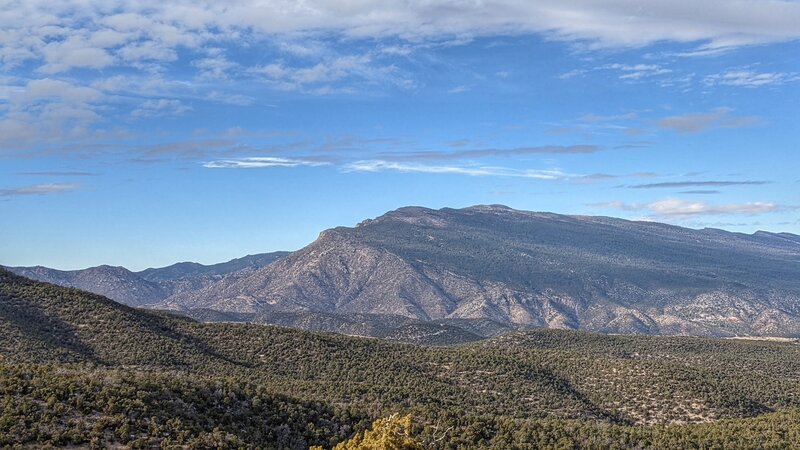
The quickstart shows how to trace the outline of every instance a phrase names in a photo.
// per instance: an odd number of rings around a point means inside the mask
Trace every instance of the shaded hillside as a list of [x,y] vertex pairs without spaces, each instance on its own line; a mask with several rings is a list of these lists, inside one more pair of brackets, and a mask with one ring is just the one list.
[[[612,336],[571,331],[542,330],[513,333],[475,343],[444,347],[420,346],[251,324],[205,323],[130,308],[93,294],[26,279],[0,269],[0,370],[4,371],[6,402],[1,434],[7,443],[55,442],[60,445],[79,444],[94,436],[98,442],[187,443],[225,448],[278,446],[278,442],[319,442],[330,432],[335,440],[369,420],[399,412],[414,414],[420,426],[416,431],[433,448],[520,448],[553,439],[605,448],[648,447],[655,442],[718,443],[726,436],[745,443],[757,432],[761,441],[782,444],[798,434],[795,409],[800,408],[800,345],[787,343],[679,337]],[[271,418],[277,408],[298,420],[279,425]],[[269,425],[257,435],[251,425],[261,418]],[[724,419],[738,420],[716,424],[676,426]],[[124,419],[122,409],[143,414]],[[412,335],[417,325],[400,329]]]
[[28,280],[0,271],[0,355],[11,361],[40,363],[85,361],[112,367],[121,366],[184,371],[211,376],[229,376],[270,386],[275,392],[303,399],[359,405],[375,416],[403,407],[429,415],[444,407],[479,414],[549,418],[593,418],[620,423],[693,421],[745,416],[800,405],[800,346],[794,344],[689,338],[666,338],[613,336],[549,330],[514,333],[481,342],[451,347],[427,347],[250,324],[205,324],[129,308],[92,294]]
[[10,361],[45,363],[65,362],[89,362],[106,365],[186,367],[214,363],[235,365],[239,363],[217,353],[204,341],[185,331],[181,328],[192,323],[189,319],[157,313],[146,312],[123,305],[101,296],[78,290],[30,280],[0,269],[0,354]]
[[403,316],[419,320],[456,319],[488,319],[502,323],[555,328],[572,328],[615,333],[721,335],[774,335],[795,336],[800,334],[800,236],[762,232],[747,235],[712,229],[695,230],[651,222],[635,222],[604,217],[574,216],[518,211],[500,206],[478,206],[459,210],[449,209],[402,208],[353,228],[337,228],[323,232],[314,243],[240,279],[223,280],[196,291],[173,295],[158,306],[173,309],[205,308],[228,312],[288,312],[311,311],[333,314],[378,314]]
[[115,448],[120,444],[130,448],[253,448],[306,450],[312,445],[330,446],[345,439],[355,431],[361,419],[321,403],[301,401],[269,392],[262,386],[222,379],[210,379],[174,373],[133,372],[128,370],[88,368],[84,366],[60,366],[12,365],[0,363],[0,387],[4,400],[4,409],[0,414],[0,448],[22,444],[38,448],[48,445],[60,447]]
[[73,287],[101,295],[130,306],[139,306],[159,302],[172,295],[201,288],[218,281],[227,276],[243,276],[257,269],[265,266],[286,255],[286,251],[245,256],[220,264],[209,265],[187,262],[179,263],[163,268],[152,268],[139,272],[132,272],[126,268],[103,265],[80,270],[64,271],[39,266],[31,267],[10,267],[6,269],[29,278],[68,287]]
[[402,316],[359,314],[340,315],[309,311],[250,313],[224,312],[211,309],[192,309],[178,313],[202,322],[229,322],[267,324],[320,332],[326,332],[357,336],[381,338],[396,341],[430,345],[448,345],[474,341],[518,330],[515,327],[485,319],[443,319],[435,321],[421,321]]

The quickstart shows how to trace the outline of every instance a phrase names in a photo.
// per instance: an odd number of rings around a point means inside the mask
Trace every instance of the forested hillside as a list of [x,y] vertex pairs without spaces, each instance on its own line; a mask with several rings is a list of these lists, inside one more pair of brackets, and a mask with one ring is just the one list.
[[[797,442],[800,401],[800,346],[793,343],[707,339],[612,336],[571,331],[528,331],[459,346],[429,347],[251,324],[201,324],[187,319],[132,309],[92,294],[33,281],[0,270],[0,352],[5,406],[0,428],[5,443],[69,445],[87,443],[183,443],[201,448],[212,441],[223,448],[305,448],[308,444],[328,446],[368,427],[371,420],[398,413],[414,415],[414,438],[438,448],[529,448],[555,446],[686,448],[734,443],[747,447],[758,441],[783,449]],[[121,417],[127,407],[136,412],[131,419]],[[288,422],[275,421],[278,410]]]

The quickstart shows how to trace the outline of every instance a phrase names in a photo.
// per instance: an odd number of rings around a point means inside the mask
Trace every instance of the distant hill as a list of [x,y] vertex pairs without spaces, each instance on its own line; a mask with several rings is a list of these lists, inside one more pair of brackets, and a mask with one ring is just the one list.
[[124,304],[134,306],[157,302],[171,295],[171,290],[163,285],[145,280],[136,274],[123,267],[117,267],[104,265],[81,270],[63,271],[39,266],[33,267],[9,267],[8,269],[20,275],[33,279],[68,287],[72,287],[99,294]]
[[[766,448],[785,448],[800,432],[797,421],[800,404],[800,346],[791,342],[770,342],[681,337],[614,336],[562,330],[525,331],[455,346],[432,347],[250,324],[202,323],[161,313],[130,308],[94,294],[27,279],[0,269],[0,383],[6,403],[0,419],[0,444],[86,446],[93,440],[103,445],[157,446],[163,443],[219,448],[303,448],[310,443],[331,443],[358,429],[366,418],[385,417],[399,411],[413,413],[420,426],[416,433],[433,448],[523,448],[536,441],[549,448],[571,442],[573,447],[606,448],[647,447],[646,442],[662,442],[665,446],[729,448],[730,443],[770,442]],[[396,329],[403,340],[419,332],[419,322]],[[654,427],[650,424],[674,424],[669,427]]]
[[137,273],[141,278],[153,282],[173,281],[184,278],[191,278],[207,276],[222,276],[238,272],[257,269],[265,266],[288,254],[290,252],[273,252],[251,255],[234,259],[227,262],[210,265],[205,265],[192,262],[183,262],[160,268],[149,268]]
[[199,289],[228,276],[242,276],[267,265],[284,256],[288,252],[275,252],[262,254],[250,255],[223,263],[211,265],[205,265],[190,262],[178,263],[164,268],[150,268],[140,272],[132,272],[126,268],[103,265],[80,270],[64,271],[39,266],[31,267],[7,267],[13,272],[32,279],[80,289],[102,295],[129,306],[140,306],[162,301],[168,297],[187,291]]
[[711,335],[718,336],[753,335],[800,336],[800,237],[786,233],[759,232],[749,235],[713,229],[696,230],[652,222],[636,222],[605,217],[573,216],[513,210],[504,206],[492,205],[457,209],[402,208],[351,228],[340,227],[324,231],[314,243],[246,276],[224,279],[196,290],[180,292],[164,300],[156,307],[179,310],[207,309],[240,313],[314,312],[342,316],[358,314],[401,316],[420,321],[447,319],[486,319],[506,325],[580,329],[610,333]]

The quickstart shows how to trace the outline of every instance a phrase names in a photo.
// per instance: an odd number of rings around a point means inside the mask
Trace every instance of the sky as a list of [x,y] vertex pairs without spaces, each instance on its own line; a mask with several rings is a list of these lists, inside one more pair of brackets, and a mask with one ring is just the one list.
[[463,207],[478,204],[503,204],[517,209],[659,221],[694,228],[710,227],[748,233],[758,230],[800,233],[800,2],[772,0],[628,0],[344,1],[4,0],[0,8],[0,264],[77,269],[106,263],[138,270],[185,261],[215,263],[254,253],[302,248],[327,228],[352,225],[402,206]]

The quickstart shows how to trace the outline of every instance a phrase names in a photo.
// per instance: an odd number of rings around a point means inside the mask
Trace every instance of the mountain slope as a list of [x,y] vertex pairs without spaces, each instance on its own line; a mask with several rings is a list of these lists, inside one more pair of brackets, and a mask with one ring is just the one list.
[[374,337],[403,342],[428,345],[449,345],[475,341],[516,331],[515,327],[484,319],[443,319],[435,321],[421,321],[402,316],[363,314],[333,314],[310,311],[253,313],[224,312],[211,309],[191,309],[179,313],[202,322],[229,322],[267,324],[320,332],[328,332],[353,336]]
[[31,280],[0,269],[0,355],[14,361],[42,363],[90,362],[108,365],[158,366],[186,367],[201,364],[213,365],[238,363],[215,352],[205,343],[188,333],[182,328],[193,323],[189,319],[131,308],[101,296],[79,290]]
[[0,448],[204,448],[227,449],[256,448],[306,450],[312,445],[324,445],[329,448],[352,433],[358,419],[335,411],[333,407],[317,402],[306,402],[273,394],[262,387],[227,379],[207,379],[179,373],[158,373],[102,368],[85,369],[79,366],[62,365],[58,366],[11,365],[0,362],[0,390],[3,394],[4,409],[0,414]]
[[[430,448],[525,448],[547,435],[570,437],[603,449],[612,438],[622,448],[666,438],[671,429],[646,425],[695,423],[737,418],[737,423],[719,422],[719,428],[743,437],[766,426],[782,443],[796,436],[797,428],[776,427],[773,417],[788,425],[800,403],[800,345],[785,343],[678,337],[613,336],[558,330],[527,331],[458,346],[430,347],[248,324],[204,323],[126,307],[94,294],[25,279],[0,269],[0,369],[7,398],[0,422],[0,434],[5,444],[47,442],[63,445],[86,443],[92,432],[100,442],[128,442],[133,446],[154,446],[175,430],[186,431],[184,444],[205,435],[198,447],[281,447],[273,440],[320,442],[327,433],[341,433],[365,417],[372,419],[400,411],[414,413],[428,442],[435,434],[439,440]],[[716,424],[697,425],[693,428],[676,428],[677,440],[687,446],[716,429]],[[273,419],[275,408],[296,411],[285,428]],[[50,422],[41,424],[23,420],[31,414]],[[263,420],[268,427],[258,434],[253,427]],[[444,439],[434,426],[452,430]],[[142,418],[127,416],[123,411],[141,411]],[[415,335],[417,328],[409,327],[404,334]],[[72,431],[67,434],[54,432],[64,427]],[[771,411],[788,410],[775,416]]]
[[72,287],[102,295],[124,304],[134,306],[157,302],[169,296],[171,292],[163,286],[143,279],[136,274],[123,267],[116,267],[104,265],[81,270],[63,271],[39,266],[33,267],[13,267],[7,268],[19,275],[33,279],[68,287]]
[[314,243],[240,279],[223,280],[196,291],[172,295],[159,306],[174,309],[207,308],[231,312],[313,311],[346,315],[356,313],[399,315],[419,320],[454,319],[489,319],[502,323],[623,333],[721,335],[800,335],[800,237],[765,232],[747,235],[712,229],[695,230],[651,222],[635,222],[604,217],[575,216],[519,211],[500,206],[478,206],[458,210],[448,209],[402,208],[353,228],[340,227],[323,232]]
[[164,268],[152,268],[139,272],[132,272],[126,268],[103,265],[80,270],[64,271],[39,266],[31,267],[8,267],[7,269],[22,276],[67,287],[73,287],[101,295],[130,306],[140,306],[159,302],[172,295],[201,288],[220,280],[227,276],[242,276],[267,265],[287,254],[287,251],[250,255],[223,263],[211,265],[204,265],[190,262],[178,263]]
[[186,278],[204,277],[213,276],[222,276],[246,270],[254,270],[265,266],[288,254],[290,252],[272,252],[268,253],[256,254],[234,259],[227,262],[209,265],[205,265],[192,262],[183,262],[160,268],[149,268],[136,273],[143,279],[153,282],[171,281]]

